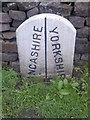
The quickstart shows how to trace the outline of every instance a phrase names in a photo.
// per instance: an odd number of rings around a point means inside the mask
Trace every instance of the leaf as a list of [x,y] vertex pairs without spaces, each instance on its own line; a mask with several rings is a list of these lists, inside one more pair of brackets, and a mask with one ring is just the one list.
[[72,85],[73,89],[74,88],[79,86],[79,83],[75,82],[73,82]]
[[50,97],[48,93],[46,96],[46,100],[49,100]]
[[62,99],[63,97],[64,96],[60,94],[60,98]]
[[81,70],[80,69],[79,67],[78,67],[76,67],[74,68],[76,72]]
[[55,80],[51,80],[49,81],[53,84],[55,84]]
[[57,76],[56,80],[61,80],[61,76]]
[[58,90],[60,90],[63,86],[63,81],[59,81],[58,84]]
[[70,94],[68,90],[64,89],[63,89],[60,91],[61,95],[69,95]]
[[2,91],[6,91],[8,89],[6,87],[2,87]]
[[66,79],[64,79],[64,86],[67,87],[68,87],[68,80]]

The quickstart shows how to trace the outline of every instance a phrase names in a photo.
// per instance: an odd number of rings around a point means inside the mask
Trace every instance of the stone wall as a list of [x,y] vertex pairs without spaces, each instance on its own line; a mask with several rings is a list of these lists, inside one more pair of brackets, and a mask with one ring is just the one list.
[[[38,3],[32,2],[26,2],[28,3],[22,2],[10,2],[12,3],[7,2],[3,2],[2,5],[2,10],[0,14],[0,26],[2,25],[2,29],[0,28],[0,45],[2,42],[2,58],[3,64],[8,65],[12,67],[16,70],[19,71],[19,63],[16,40],[16,34],[15,32],[18,26],[31,16],[42,13],[52,13],[57,14],[66,18],[69,20],[70,20],[77,30],[77,34],[75,51],[75,55],[74,60],[76,63],[81,61],[82,62],[87,62],[88,60],[88,46],[90,39],[90,18],[89,3],[80,2],[72,3],[68,3],[50,2],[36,2]],[[1,18],[2,16],[2,20]]]

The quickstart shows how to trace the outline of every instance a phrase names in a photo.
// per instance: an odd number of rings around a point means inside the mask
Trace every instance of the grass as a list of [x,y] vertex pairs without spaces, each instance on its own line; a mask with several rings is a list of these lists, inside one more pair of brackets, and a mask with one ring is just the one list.
[[11,69],[9,69],[3,68],[2,73],[2,112],[3,118],[9,118],[7,117],[14,118],[19,117],[23,110],[30,111],[31,111],[35,110],[37,114],[37,117],[48,118],[87,118],[88,116],[88,93],[87,95],[88,87],[88,67],[87,65],[82,67],[81,68],[77,67],[74,68],[74,75],[72,79],[67,80],[66,78],[62,79],[62,78],[58,76],[53,80],[52,78],[48,84],[46,84],[43,82],[43,78],[38,77],[34,77],[26,78],[22,80],[19,74],[14,71]]

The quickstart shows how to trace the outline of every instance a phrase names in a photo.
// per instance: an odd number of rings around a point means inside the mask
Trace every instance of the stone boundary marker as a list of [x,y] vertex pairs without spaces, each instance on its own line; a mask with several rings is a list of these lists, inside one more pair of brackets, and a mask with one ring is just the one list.
[[39,76],[37,75],[47,78],[53,77],[59,75],[69,77],[73,76],[72,75],[73,63],[75,44],[76,34],[76,30],[73,26],[68,20],[63,17],[53,14],[38,14],[40,15],[36,15],[30,18],[20,25],[18,29],[16,31],[17,42],[19,58],[20,62],[20,69],[22,76],[32,76],[34,75]]

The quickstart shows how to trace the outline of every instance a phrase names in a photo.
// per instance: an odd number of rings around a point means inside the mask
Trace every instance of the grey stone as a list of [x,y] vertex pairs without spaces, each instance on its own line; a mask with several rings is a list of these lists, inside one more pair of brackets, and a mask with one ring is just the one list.
[[75,15],[80,16],[87,17],[89,14],[88,15],[89,11],[89,7],[88,2],[77,2],[75,3],[75,7],[74,11]]
[[3,67],[4,66],[8,66],[8,62],[2,62]]
[[10,23],[11,21],[11,19],[7,13],[2,13],[4,12],[0,13],[0,23]]
[[3,39],[3,35],[4,34],[0,33],[0,40]]
[[88,36],[90,36],[90,27],[88,27]]
[[19,56],[15,53],[10,54],[12,53],[2,53],[2,60],[3,62],[8,61],[6,62],[12,61],[16,61],[18,57]]
[[45,2],[46,1],[42,2],[41,1],[40,6],[46,7],[50,5],[49,4],[53,3],[51,1]]
[[89,62],[88,61],[88,54],[84,54],[81,56],[81,60]]
[[10,24],[0,24],[0,32],[5,31],[9,31],[10,29]]
[[78,2],[89,2],[89,0],[74,0],[75,3],[75,1]]
[[[0,11],[2,11],[2,2],[0,0]],[[0,117],[1,119],[1,115]]]
[[65,4],[58,2],[47,2],[49,3],[43,2],[45,3],[41,3],[40,6],[40,13],[46,13],[44,12],[53,13],[63,16],[70,16],[70,15],[72,11],[72,6],[68,5],[69,4]]
[[78,38],[77,37],[76,42],[75,52],[80,54],[87,53],[88,53],[88,39],[86,38]]
[[0,41],[2,41],[4,40],[0,38]]
[[10,27],[10,31],[13,32],[15,32],[17,28],[15,27]]
[[75,48],[75,52],[79,54],[88,53],[88,44],[76,44]]
[[38,8],[36,7],[34,8],[33,9],[28,11],[27,14],[28,18],[39,13]]
[[2,45],[2,52],[7,53],[17,53],[17,46],[16,42],[4,42],[3,40]]
[[90,33],[90,28],[88,27],[83,27],[85,28],[77,29],[77,37],[81,37],[82,39],[82,37],[87,38]]
[[18,27],[22,24],[23,21],[13,20],[12,25],[12,26],[17,28]]
[[88,44],[88,38],[76,38],[76,44]]
[[88,36],[88,40],[90,41],[90,36]]
[[2,62],[2,52],[0,52],[0,65]]
[[36,15],[30,18],[23,23],[22,24],[16,31],[17,41],[18,51],[20,63],[20,69],[22,76],[31,76],[35,75],[42,76],[46,78],[53,77],[57,75],[65,76],[66,74],[66,77],[71,77],[72,75],[73,61],[74,53],[75,41],[76,31],[73,25],[66,19],[65,18],[58,15],[52,14],[38,14],[40,15]]
[[14,32],[3,32],[2,35],[3,33],[3,38],[6,39],[12,39],[16,37],[16,33]]
[[90,55],[90,42],[88,42],[88,52]]
[[87,17],[86,20],[86,25],[89,26],[90,26],[90,17]]
[[10,65],[16,72],[20,72],[20,65],[18,61],[14,62],[11,62]]
[[40,13],[56,13],[56,12],[49,8],[45,7],[42,7],[41,5],[40,9]]
[[13,19],[18,20],[23,20],[21,21],[25,20],[26,16],[25,12],[21,11],[10,10],[9,12],[9,16]]
[[2,7],[6,7],[7,6],[7,2],[2,2]]
[[19,10],[23,10],[23,11],[32,9],[33,8],[34,8],[39,5],[39,2],[20,2],[17,4],[19,8]]
[[0,39],[0,52],[2,52],[2,41],[4,41]]
[[4,7],[2,9],[3,12],[8,13],[9,9],[10,8]]
[[13,3],[8,3],[7,6],[9,10],[17,10],[17,4],[19,3],[17,3],[11,2]]
[[85,18],[81,17],[73,16],[74,17],[69,17],[70,22],[75,26],[73,27],[80,28],[84,27]]
[[80,59],[80,54],[75,53],[74,55],[74,59],[75,61],[79,61]]
[[87,64],[87,61],[79,60],[77,61],[75,61],[74,64],[76,66],[82,66]]

